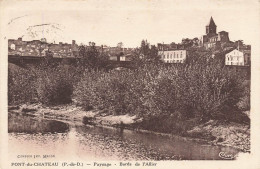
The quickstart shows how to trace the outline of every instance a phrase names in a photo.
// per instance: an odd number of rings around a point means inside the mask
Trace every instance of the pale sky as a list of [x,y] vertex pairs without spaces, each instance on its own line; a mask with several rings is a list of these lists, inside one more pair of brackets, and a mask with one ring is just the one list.
[[[23,40],[39,39],[44,36],[48,42],[64,42],[71,43],[71,39],[75,39],[78,44],[82,43],[86,44],[90,41],[94,41],[98,45],[104,44],[111,46],[116,46],[118,42],[123,42],[124,47],[136,47],[140,45],[142,39],[146,39],[152,44],[162,43],[181,42],[181,38],[192,38],[196,37],[200,38],[205,32],[205,27],[212,16],[217,26],[217,32],[221,31],[225,31],[229,32],[229,36],[232,41],[242,39],[247,44],[252,44],[255,38],[256,26],[259,22],[257,19],[259,15],[259,3],[255,0],[194,0],[190,1],[186,0],[174,0],[170,1],[162,0],[129,0],[125,1],[113,0],[90,0],[86,1],[65,1],[61,2],[55,1],[51,1],[43,3],[30,1],[11,3],[5,8],[6,37],[9,39],[16,39],[24,34]],[[38,33],[36,38],[32,38],[28,33],[28,29]],[[44,24],[50,24],[60,29],[52,27],[48,25],[29,28],[30,26]]]

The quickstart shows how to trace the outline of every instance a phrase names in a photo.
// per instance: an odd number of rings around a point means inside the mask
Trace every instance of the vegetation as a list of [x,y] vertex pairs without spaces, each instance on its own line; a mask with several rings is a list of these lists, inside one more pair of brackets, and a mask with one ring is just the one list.
[[[147,65],[134,71],[128,70],[123,71],[99,72],[86,72],[81,80],[76,87],[74,92],[76,99],[86,108],[93,107],[101,110],[105,109],[114,114],[127,114],[137,115],[147,120],[150,119],[150,125],[157,128],[161,126],[163,129],[158,130],[170,131],[178,126],[181,127],[185,121],[197,119],[197,122],[203,122],[212,119],[220,119],[230,121],[242,114],[237,105],[243,95],[243,82],[245,77],[212,61],[202,66],[205,62],[202,58],[195,63],[185,66],[179,66]],[[163,125],[157,126],[153,126],[155,122]]]
[[9,104],[19,104],[24,103],[39,102],[48,105],[65,104],[71,102],[71,97],[73,90],[73,84],[77,78],[75,75],[77,72],[75,68],[69,66],[58,64],[59,65],[49,64],[50,60],[45,60],[47,61],[38,66],[34,66],[25,68],[21,68],[13,64],[9,64],[8,73],[8,100]]
[[136,69],[132,70],[115,70],[105,71],[101,69],[103,63],[102,54],[98,53],[94,43],[90,44],[89,48],[82,46],[80,48],[80,54],[82,57],[79,67],[60,64],[55,66],[49,62],[33,68],[16,71],[11,71],[10,65],[8,80],[8,98],[9,104],[13,104],[37,101],[49,105],[70,103],[73,99],[86,110],[97,109],[110,114],[119,115],[127,114],[136,115],[145,120],[137,126],[148,129],[158,131],[176,133],[183,133],[195,125],[213,119],[217,119],[227,121],[245,122],[244,118],[238,118],[243,115],[242,111],[249,110],[250,106],[249,96],[250,92],[249,83],[245,83],[246,75],[237,72],[224,66],[221,60],[213,58],[210,52],[193,51],[185,65],[177,64],[165,65],[159,61],[157,51],[154,46],[150,46],[147,41],[142,41],[141,49],[136,54]]
[[74,74],[69,69],[69,67],[59,66],[52,68],[48,67],[47,69],[40,69],[36,70],[36,72],[37,78],[35,79],[36,83],[36,89],[38,97],[38,101],[44,104],[50,105],[71,103],[72,99],[71,97],[73,90],[73,83],[75,79],[73,78]]
[[17,66],[13,64],[9,64],[8,67],[8,104],[17,104],[31,102],[36,101],[37,95],[35,85],[35,74],[31,71],[21,67]]

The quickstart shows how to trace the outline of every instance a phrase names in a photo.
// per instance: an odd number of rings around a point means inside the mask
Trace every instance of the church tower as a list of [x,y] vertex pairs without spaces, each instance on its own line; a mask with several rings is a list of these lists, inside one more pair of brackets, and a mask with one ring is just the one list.
[[209,35],[215,35],[216,33],[216,29],[217,27],[212,17],[211,16],[210,21],[208,25],[206,25],[206,34]]

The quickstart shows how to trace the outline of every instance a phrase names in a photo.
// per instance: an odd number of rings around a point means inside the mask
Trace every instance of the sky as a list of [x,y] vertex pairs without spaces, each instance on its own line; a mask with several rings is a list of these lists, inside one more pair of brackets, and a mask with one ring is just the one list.
[[89,0],[85,1],[36,1],[25,1],[13,3],[7,3],[5,9],[5,36],[9,39],[16,39],[23,36],[23,40],[31,40],[35,39],[46,38],[48,42],[64,42],[71,43],[72,40],[76,40],[77,45],[81,43],[86,44],[91,41],[95,42],[98,45],[116,46],[118,42],[123,42],[124,47],[136,47],[140,45],[142,39],[146,39],[152,44],[162,43],[181,42],[182,38],[191,38],[200,37],[205,34],[205,27],[212,16],[217,26],[217,31],[225,31],[229,32],[230,40],[234,41],[242,39],[247,44],[253,44],[255,39],[256,26],[260,22],[256,20],[259,15],[259,2],[255,0],[194,0],[190,1],[186,0],[128,0],[124,1],[114,0]]

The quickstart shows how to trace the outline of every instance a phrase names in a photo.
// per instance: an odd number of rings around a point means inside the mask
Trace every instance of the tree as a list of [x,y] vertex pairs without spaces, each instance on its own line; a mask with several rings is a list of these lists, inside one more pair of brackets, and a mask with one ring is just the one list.
[[123,48],[123,46],[124,46],[122,42],[119,42],[117,45],[118,48]]
[[53,58],[53,51],[52,53],[49,49],[45,51],[45,54],[46,58]]
[[148,40],[142,40],[140,50],[140,54],[142,59],[146,60],[150,52],[150,44],[146,41]]
[[78,49],[79,53],[79,57],[82,58],[86,57],[86,50],[85,46],[81,44]]
[[234,42],[236,48],[237,47],[238,49],[238,46],[241,47],[245,46],[244,45],[244,44],[243,40],[238,40]]
[[155,45],[152,45],[150,51],[149,60],[153,62],[157,63],[161,61],[160,58],[160,56],[158,54],[158,50]]
[[90,66],[91,68],[95,68],[97,65],[98,57],[99,53],[98,50],[97,50],[94,42],[89,42],[89,47],[87,49],[86,53],[88,61],[87,63],[89,67]]
[[108,59],[108,55],[103,52],[100,53],[97,49],[94,42],[89,42],[89,46],[85,46],[83,45],[79,46],[79,55],[80,59],[79,60],[79,64],[84,68],[93,69],[97,69],[105,66],[106,63]]
[[158,54],[158,50],[156,46],[154,45],[150,45],[148,41],[146,40],[142,40],[141,43],[141,45],[139,49],[138,50],[138,54],[136,53],[135,55],[133,52],[132,56],[133,54],[133,61],[138,62],[141,64],[146,62],[147,64],[147,62],[152,63],[157,63],[161,61],[160,58],[160,56]]
[[50,51],[49,47],[48,50],[45,51],[45,55],[43,63],[41,66],[45,67],[48,66],[54,66],[55,65],[53,61],[53,55],[54,55],[52,51]]
[[176,49],[177,48],[177,44],[174,42],[173,41],[170,45],[171,48]]
[[196,36],[196,38],[193,38],[192,42],[193,44],[191,45],[195,46],[199,46],[199,40]]
[[188,38],[183,38],[182,41],[181,45],[182,44],[183,44],[185,48],[190,47],[193,45],[193,40]]

